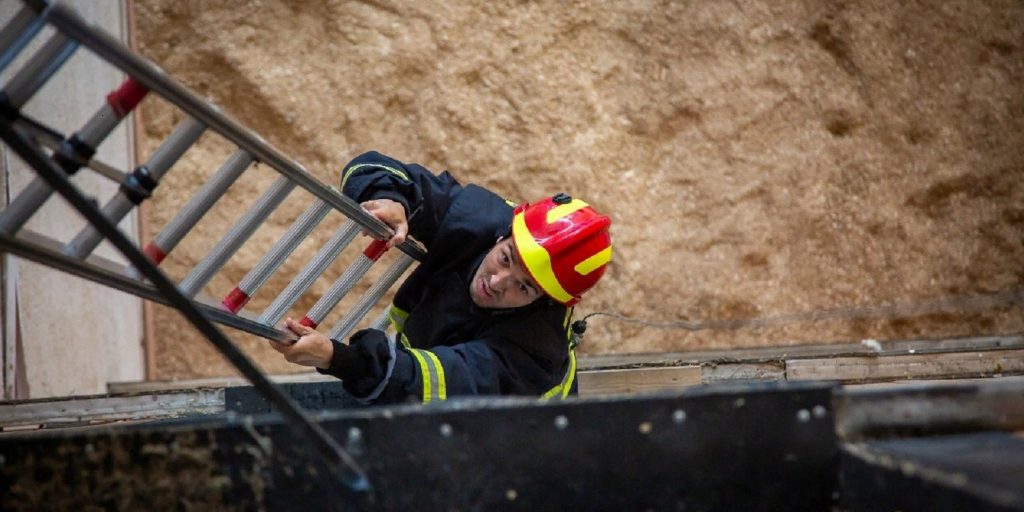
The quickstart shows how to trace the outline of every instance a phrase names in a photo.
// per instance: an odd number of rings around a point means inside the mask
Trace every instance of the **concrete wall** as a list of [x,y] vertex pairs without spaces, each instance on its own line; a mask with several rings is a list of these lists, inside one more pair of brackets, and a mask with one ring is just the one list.
[[[106,382],[143,379],[144,367],[142,303],[140,299],[8,255],[3,258],[3,308],[4,398],[30,398],[106,392]],[[28,103],[23,111],[66,134],[77,130],[102,104],[106,95],[124,79],[122,73],[81,47],[71,59]],[[52,198],[29,222],[26,228],[63,241],[69,241],[86,223],[60,198]],[[123,40],[128,42],[128,8],[123,1],[91,0],[73,3],[82,16]],[[0,145],[0,190],[4,206],[34,178],[34,173],[5,146]],[[123,170],[132,169],[134,143],[130,117],[101,144],[96,157]],[[85,169],[74,178],[76,184],[103,204],[116,192],[118,185]],[[0,83],[6,83],[24,60],[53,33],[48,27],[0,78]],[[20,8],[20,2],[8,1],[0,3],[0,24],[6,24]],[[133,212],[120,225],[133,238],[138,240],[138,216]],[[96,253],[119,260],[114,249],[105,244]]]

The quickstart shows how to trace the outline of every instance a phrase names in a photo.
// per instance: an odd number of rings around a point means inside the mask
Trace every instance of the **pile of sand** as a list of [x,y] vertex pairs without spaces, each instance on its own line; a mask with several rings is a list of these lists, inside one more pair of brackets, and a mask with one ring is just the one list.
[[[742,319],[837,308],[916,303],[1021,289],[1024,274],[1024,5],[1019,2],[701,2],[356,2],[135,0],[140,51],[303,164],[322,181],[336,183],[339,168],[360,152],[373,148],[491,188],[511,199],[530,199],[562,190],[578,195],[614,217],[615,261],[602,284],[577,308],[577,316],[603,310],[662,322]],[[867,310],[880,318],[839,318],[700,332],[649,327],[601,317],[592,319],[583,350],[588,353],[686,350],[697,348],[999,333],[1022,331],[1021,307],[969,301],[924,312]],[[237,215],[276,177],[265,167],[248,173],[164,265],[180,279],[223,234]],[[173,312],[157,312],[159,378],[229,374],[230,370]],[[166,179],[148,213],[154,234],[232,150],[209,136]],[[215,297],[227,293],[309,203],[297,192],[206,289]],[[182,114],[153,99],[143,109],[149,150],[170,132]],[[280,274],[295,274],[338,224],[336,217],[316,232]],[[296,371],[257,340],[237,335],[252,356],[270,371]],[[279,275],[251,304],[258,311],[288,280]],[[341,265],[320,281],[301,307],[308,307],[342,270]]]

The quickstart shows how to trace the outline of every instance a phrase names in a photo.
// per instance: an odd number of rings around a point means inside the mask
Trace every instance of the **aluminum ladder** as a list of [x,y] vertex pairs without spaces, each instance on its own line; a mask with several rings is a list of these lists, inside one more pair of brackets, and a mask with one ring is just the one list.
[[[47,24],[57,30],[0,88],[0,138],[38,174],[0,213],[0,250],[178,309],[288,418],[320,444],[326,457],[341,468],[341,478],[355,490],[369,486],[362,469],[286,395],[270,382],[210,321],[274,340],[287,341],[295,337],[274,327],[363,229],[375,238],[301,320],[316,328],[387,250],[384,242],[393,232],[350,199],[313,177],[301,164],[283,155],[258,135],[242,125],[101,30],[91,27],[68,6],[44,0],[25,0],[22,8],[0,31],[0,72],[5,70]],[[94,115],[69,136],[26,115],[21,108],[83,46],[127,76],[123,83],[103,100]],[[115,225],[156,191],[161,180],[192,145],[211,130],[233,145],[233,153],[148,245],[137,248]],[[242,174],[259,161],[280,175],[180,283],[172,283],[157,267]],[[182,112],[185,118],[145,161],[128,173],[93,158],[97,147],[138,104],[153,92]],[[199,293],[270,215],[298,187],[313,197],[310,205],[235,288],[218,301]],[[340,214],[347,220],[267,308],[257,313],[243,308],[319,223],[332,214]],[[426,255],[421,245],[410,239],[398,246],[399,256],[328,332],[331,338],[344,339],[413,262]],[[56,240],[23,227],[56,190],[90,222],[69,241]],[[120,184],[119,191],[98,207],[67,179],[84,167]],[[91,253],[106,238],[130,261],[129,266]],[[386,311],[369,325],[383,329],[387,323]]]

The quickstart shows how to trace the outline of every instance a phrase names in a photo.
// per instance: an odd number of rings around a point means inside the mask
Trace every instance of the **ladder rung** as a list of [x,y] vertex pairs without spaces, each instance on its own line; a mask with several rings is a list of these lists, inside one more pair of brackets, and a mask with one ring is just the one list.
[[[147,162],[125,177],[117,194],[109,200],[102,210],[105,215],[114,225],[121,221],[128,212],[150,194],[173,164],[178,161],[185,151],[195,143],[205,130],[205,126],[193,118],[187,118],[179,124],[175,130],[151,156]],[[93,251],[102,240],[102,235],[91,225],[84,228],[65,249],[65,254],[76,257],[83,257]]]
[[367,247],[336,281],[327,292],[314,305],[306,314],[300,322],[304,325],[315,328],[337,304],[355,285],[358,281],[383,254],[387,249],[385,241],[373,240]]
[[352,308],[348,314],[331,330],[329,335],[330,339],[342,340],[350,334],[361,320],[380,299],[402,274],[407,270],[414,260],[404,253],[400,253],[398,258],[370,288]]
[[0,32],[0,73],[6,68],[28,44],[45,25],[45,20],[28,6],[24,6],[8,24]]
[[360,226],[355,222],[350,220],[342,226],[303,269],[260,315],[258,321],[265,325],[276,325],[294,304],[337,258],[345,247],[353,240],[360,230]]
[[294,183],[282,175],[271,186],[256,202],[218,243],[215,247],[189,274],[179,285],[179,289],[188,297],[194,297],[199,291],[229,259],[295,187]]
[[10,119],[16,118],[19,111],[24,105],[53,75],[71,56],[78,47],[77,41],[72,40],[60,33],[52,36],[39,51],[34,54],[28,62],[8,83],[0,94],[0,107],[4,110],[4,114]]
[[317,199],[292,225],[285,234],[281,237],[261,260],[223,300],[222,305],[233,313],[237,313],[264,284],[329,212],[330,208],[325,202]]
[[225,162],[218,170],[186,204],[149,244],[145,247],[143,252],[157,265],[166,257],[209,210],[213,205],[254,161],[250,153],[238,148]]

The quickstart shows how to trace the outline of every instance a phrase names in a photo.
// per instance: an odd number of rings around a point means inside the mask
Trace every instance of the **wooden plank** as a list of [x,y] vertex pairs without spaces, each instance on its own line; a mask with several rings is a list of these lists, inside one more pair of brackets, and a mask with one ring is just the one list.
[[586,396],[643,392],[677,388],[698,385],[702,382],[702,374],[700,366],[689,366],[649,368],[640,371],[634,370],[604,370],[582,371],[578,374],[579,384],[579,396]]
[[[136,393],[148,393],[164,391],[209,388],[222,388],[236,386],[246,386],[250,385],[249,381],[239,376],[231,377],[218,377],[198,379],[167,381],[146,381],[116,382],[108,383],[108,393],[113,394]],[[289,383],[335,381],[337,378],[313,372],[305,372],[292,374],[269,375],[270,380],[276,383]]]
[[1003,350],[997,351],[945,353],[941,354],[859,357],[847,357],[820,359],[786,360],[786,380],[836,380],[846,382],[867,382],[885,380],[936,378],[964,378],[1019,374],[1024,372],[1024,350]]
[[224,389],[201,389],[197,390],[130,396],[95,396],[53,400],[45,399],[0,403],[0,428],[6,429],[22,425],[50,425],[86,423],[91,422],[164,418],[198,414],[212,414],[224,411]]
[[765,380],[772,381],[785,379],[785,369],[783,363],[726,363],[722,364],[702,364],[702,382],[706,384],[725,381],[748,380]]
[[578,366],[581,370],[622,368],[648,366],[673,366],[711,362],[762,362],[864,355],[893,355],[995,350],[1018,348],[1024,349],[1024,335],[973,337],[931,340],[877,340],[881,351],[876,351],[862,343],[818,344],[741,348],[720,350],[654,353],[580,355]]

